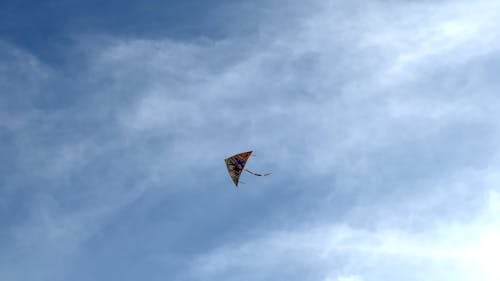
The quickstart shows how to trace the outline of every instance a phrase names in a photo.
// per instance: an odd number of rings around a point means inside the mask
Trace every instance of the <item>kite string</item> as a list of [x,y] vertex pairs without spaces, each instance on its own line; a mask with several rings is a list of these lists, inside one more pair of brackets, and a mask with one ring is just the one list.
[[250,171],[251,170],[245,169],[244,169],[245,171],[256,176],[267,176],[271,174],[272,173],[266,173],[262,174]]

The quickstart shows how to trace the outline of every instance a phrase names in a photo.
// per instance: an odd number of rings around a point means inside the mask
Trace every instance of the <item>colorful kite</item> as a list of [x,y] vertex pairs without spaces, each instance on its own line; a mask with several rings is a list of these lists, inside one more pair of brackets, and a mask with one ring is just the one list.
[[225,160],[226,165],[230,176],[236,186],[238,186],[240,176],[243,171],[243,170],[253,175],[258,176],[266,176],[271,174],[269,173],[262,174],[253,172],[249,170],[245,169],[246,162],[247,162],[252,153],[252,151],[248,151],[246,152],[240,153],[227,158]]

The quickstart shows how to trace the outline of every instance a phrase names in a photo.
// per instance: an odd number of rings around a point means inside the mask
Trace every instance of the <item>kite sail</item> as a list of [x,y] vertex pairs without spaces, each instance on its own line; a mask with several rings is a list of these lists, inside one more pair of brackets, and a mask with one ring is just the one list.
[[227,165],[228,172],[235,185],[238,186],[239,180],[240,177],[242,172],[245,171],[253,175],[258,176],[265,176],[270,175],[270,173],[266,173],[262,174],[250,171],[244,168],[248,160],[252,153],[252,151],[248,151],[246,152],[240,153],[232,156],[225,159],[226,167]]

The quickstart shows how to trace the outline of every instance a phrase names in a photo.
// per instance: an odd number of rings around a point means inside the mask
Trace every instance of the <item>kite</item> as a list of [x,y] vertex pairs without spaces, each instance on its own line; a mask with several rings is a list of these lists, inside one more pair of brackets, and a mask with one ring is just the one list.
[[245,166],[248,160],[252,153],[252,151],[248,151],[246,152],[240,153],[227,158],[225,160],[228,172],[235,185],[238,186],[240,176],[243,171],[245,171],[253,175],[258,176],[267,176],[271,174],[269,173],[261,174],[245,169]]

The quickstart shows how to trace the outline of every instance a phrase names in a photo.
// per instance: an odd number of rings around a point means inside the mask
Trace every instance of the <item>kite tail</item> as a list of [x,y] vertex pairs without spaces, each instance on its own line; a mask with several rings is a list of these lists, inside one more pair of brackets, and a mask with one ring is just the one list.
[[251,170],[245,169],[245,171],[256,176],[267,176],[271,174],[272,173],[266,173],[262,174],[250,171]]

